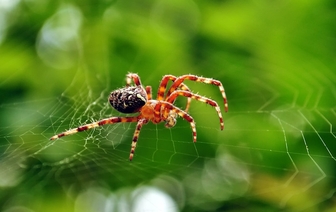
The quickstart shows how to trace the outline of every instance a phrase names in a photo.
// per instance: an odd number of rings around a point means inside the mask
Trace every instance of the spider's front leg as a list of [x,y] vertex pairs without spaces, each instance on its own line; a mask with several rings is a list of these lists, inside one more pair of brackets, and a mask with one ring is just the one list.
[[205,103],[213,107],[214,107],[217,112],[219,118],[221,131],[222,130],[224,129],[224,124],[223,119],[220,108],[217,103],[217,102],[213,100],[197,94],[192,93],[188,91],[179,90],[175,90],[175,91],[171,93],[171,95],[167,97],[167,102],[172,103],[173,103],[178,96],[182,96],[194,99],[201,102]]
[[[172,75],[165,75],[162,79],[159,86],[157,96],[157,100],[161,101],[162,100],[166,100],[168,96],[165,99],[164,95],[167,88],[167,85],[170,80],[174,83],[177,78],[176,76]],[[183,83],[179,83],[181,84],[177,87],[180,88],[182,90],[186,91],[190,91],[190,89]],[[187,100],[187,104],[185,110],[186,113],[189,109],[191,100],[189,97]],[[172,103],[174,103],[173,101]]]
[[193,140],[193,142],[196,142],[197,138],[196,126],[193,117],[181,109],[168,102],[164,101],[157,101],[157,103],[154,108],[154,112],[157,113],[159,110],[160,116],[158,120],[156,116],[155,118],[155,122],[158,123],[162,121],[166,122],[165,126],[169,128],[174,126],[176,123],[176,117],[177,115],[181,117],[185,120],[189,122],[192,130]]
[[228,104],[226,94],[223,86],[221,82],[217,80],[211,78],[207,78],[194,75],[183,75],[179,77],[178,77],[171,86],[167,93],[167,96],[169,96],[182,85],[185,80],[189,80],[197,82],[201,82],[206,84],[210,84],[214,85],[218,87],[222,95],[222,97],[224,101],[225,112],[229,111],[228,110]]

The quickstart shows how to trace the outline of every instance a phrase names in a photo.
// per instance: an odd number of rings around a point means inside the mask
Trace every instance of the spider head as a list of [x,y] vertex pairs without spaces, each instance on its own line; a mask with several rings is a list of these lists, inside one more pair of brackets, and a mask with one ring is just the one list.
[[146,104],[147,100],[147,96],[146,92],[142,86],[128,86],[130,87],[121,88],[111,92],[111,93],[109,97],[109,101],[112,107],[116,109],[118,111],[122,113],[135,113],[137,112]]

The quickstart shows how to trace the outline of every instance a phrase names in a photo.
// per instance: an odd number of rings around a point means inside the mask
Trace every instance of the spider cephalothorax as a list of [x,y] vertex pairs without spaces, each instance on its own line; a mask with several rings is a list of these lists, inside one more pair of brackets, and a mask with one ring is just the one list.
[[[126,87],[111,92],[109,99],[110,104],[118,111],[124,113],[138,113],[138,116],[128,117],[112,117],[78,127],[56,135],[50,138],[52,140],[103,125],[125,122],[138,122],[133,136],[130,155],[129,159],[132,160],[142,126],[150,121],[156,124],[164,121],[167,128],[175,127],[177,115],[181,117],[190,123],[193,135],[193,141],[196,142],[196,131],[194,119],[187,113],[190,105],[190,100],[193,99],[203,102],[210,105],[216,109],[219,118],[221,131],[224,127],[224,124],[220,108],[216,101],[210,99],[191,92],[189,88],[183,83],[185,80],[189,80],[218,86],[224,101],[225,112],[228,110],[228,106],[225,92],[221,82],[214,79],[201,77],[193,75],[183,75],[179,77],[171,75],[165,75],[162,79],[158,90],[157,99],[152,99],[152,90],[150,86],[143,87],[141,83],[140,78],[137,74],[129,73],[126,77]],[[187,107],[183,110],[175,106],[174,103],[178,96],[183,96],[188,98]],[[167,85],[169,81],[172,81],[172,85],[167,90]],[[132,80],[135,85],[131,86]]]

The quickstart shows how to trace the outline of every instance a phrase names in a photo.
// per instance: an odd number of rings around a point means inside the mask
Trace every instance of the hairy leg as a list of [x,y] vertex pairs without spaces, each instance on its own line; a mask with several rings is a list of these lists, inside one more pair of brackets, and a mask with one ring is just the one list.
[[[166,98],[164,98],[165,90],[166,92],[167,85],[170,80],[174,82],[177,78],[176,76],[170,75],[165,75],[162,79],[159,86],[157,96],[157,100],[161,101],[162,100],[166,100]],[[182,89],[180,90],[190,91],[190,90],[185,84],[181,83],[178,88]],[[190,106],[190,102],[191,100],[192,99],[188,98],[187,103],[185,110],[187,112]],[[173,101],[172,103],[174,103]]]
[[136,74],[132,73],[128,73],[126,76],[126,87],[128,87],[132,84],[131,83],[133,79],[134,84],[137,86],[141,85],[141,81],[139,76]]
[[144,119],[140,119],[137,124],[133,137],[132,141],[130,154],[129,159],[131,161],[132,161],[134,154],[137,143],[142,126],[148,122],[148,120]]
[[198,101],[203,102],[210,105],[216,109],[220,122],[220,127],[222,131],[224,128],[224,124],[220,108],[217,103],[213,100],[202,96],[197,94],[194,94],[188,91],[176,90],[173,92],[172,92],[170,96],[168,96],[166,101],[170,103],[174,102],[177,97],[179,96],[183,96],[194,99]]
[[102,120],[88,124],[72,129],[69,130],[53,136],[49,139],[52,140],[54,140],[59,138],[62,137],[74,134],[78,132],[86,131],[87,130],[101,126],[107,124],[112,124],[124,122],[136,122],[138,121],[138,117],[112,117],[110,118],[102,119]]
[[206,84],[212,84],[218,86],[223,98],[224,102],[225,111],[227,112],[228,110],[228,105],[226,96],[224,88],[221,82],[217,80],[210,78],[201,77],[194,75],[184,75],[177,78],[176,79],[170,88],[167,93],[167,96],[170,96],[172,92],[173,92],[179,88],[182,83],[186,80],[188,80],[205,83]]
[[147,99],[150,100],[152,99],[152,87],[150,86],[146,86],[145,90],[146,90],[147,95]]
[[[156,120],[159,122],[162,121],[166,121],[170,119],[175,117],[171,117],[168,115],[173,115],[177,114],[178,115],[190,123],[193,135],[193,141],[196,142],[197,138],[197,136],[195,124],[194,119],[187,113],[181,109],[168,102],[162,101],[158,101],[154,108],[155,111],[161,111],[162,108],[162,111],[167,111],[167,113],[165,113],[161,114],[160,120]],[[172,113],[170,112],[171,110],[172,112]]]

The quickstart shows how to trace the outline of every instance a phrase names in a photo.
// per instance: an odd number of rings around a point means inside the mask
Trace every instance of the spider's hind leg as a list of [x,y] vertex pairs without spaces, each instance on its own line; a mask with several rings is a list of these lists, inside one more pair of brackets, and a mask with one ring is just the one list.
[[140,119],[137,124],[136,127],[133,137],[132,141],[130,154],[129,159],[131,161],[132,161],[134,154],[138,139],[140,132],[141,129],[144,124],[148,123],[148,120],[146,119]]
[[139,118],[135,117],[112,117],[110,118],[102,119],[102,120],[88,124],[75,128],[69,130],[53,136],[49,139],[52,140],[54,140],[62,137],[74,134],[80,132],[88,130],[94,128],[102,126],[102,125],[119,123],[124,122],[137,122]]
[[128,73],[126,76],[126,87],[129,87],[131,85],[132,79],[133,81],[136,86],[140,86],[141,84],[141,82],[140,78],[137,74],[133,73]]
[[146,86],[145,90],[146,90],[147,95],[147,99],[150,100],[152,99],[152,87],[150,86]]

